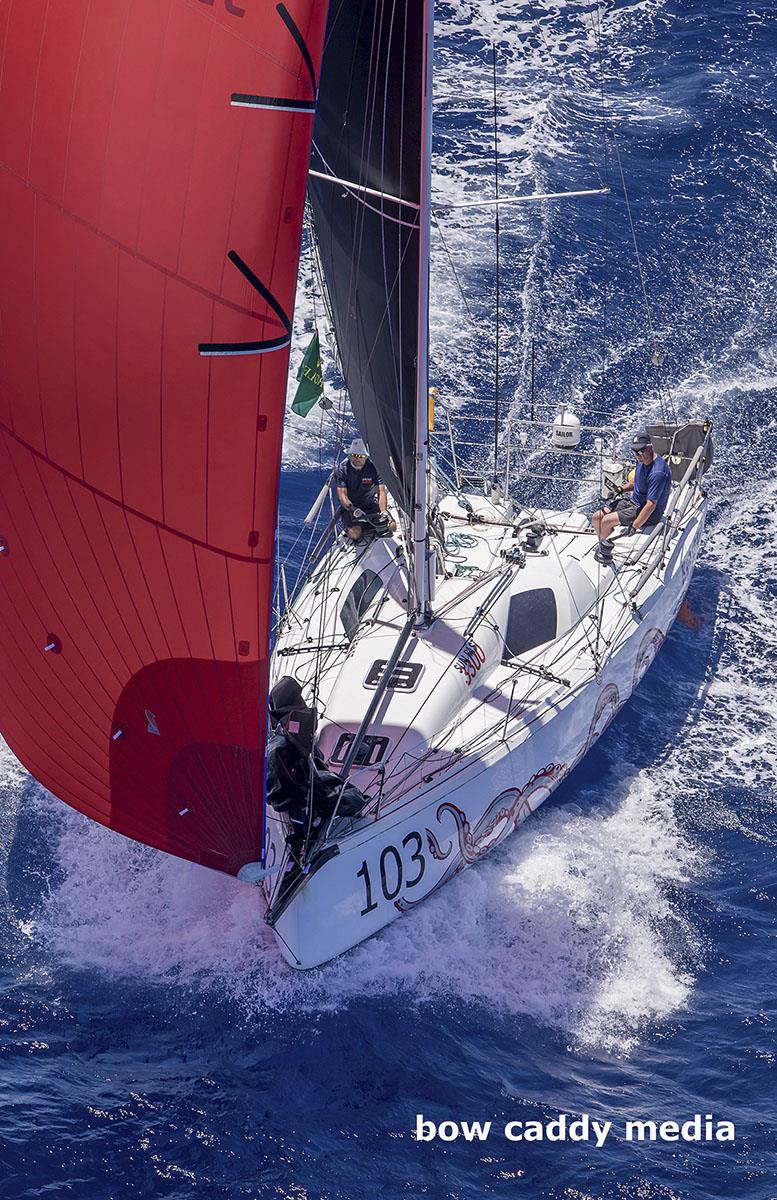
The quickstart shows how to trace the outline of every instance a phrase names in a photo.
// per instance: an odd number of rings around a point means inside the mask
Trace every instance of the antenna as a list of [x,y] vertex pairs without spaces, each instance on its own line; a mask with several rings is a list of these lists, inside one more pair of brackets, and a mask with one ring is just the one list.
[[493,116],[494,140],[495,217],[496,284],[495,291],[495,396],[494,419],[494,452],[492,498],[498,498],[498,457],[500,414],[500,376],[499,372],[500,360],[500,232],[499,199],[498,146],[497,115],[497,90],[496,75],[497,53],[496,43],[492,43],[493,69]]

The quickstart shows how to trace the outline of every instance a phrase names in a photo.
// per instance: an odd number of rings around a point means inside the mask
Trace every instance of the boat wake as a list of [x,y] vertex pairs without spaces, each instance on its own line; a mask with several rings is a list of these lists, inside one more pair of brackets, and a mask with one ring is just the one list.
[[[260,894],[226,877],[136,846],[66,810],[42,792],[35,799],[41,823],[61,825],[54,849],[58,882],[38,903],[26,933],[67,966],[189,988],[224,991],[250,1020],[284,1009],[327,1011],[362,998],[402,994],[418,1005],[450,1000],[479,1003],[507,1014],[529,1016],[579,1041],[628,1048],[646,1023],[664,1019],[686,1003],[699,953],[693,934],[670,895],[697,871],[702,855],[685,840],[672,813],[671,789],[635,778],[618,783],[631,772],[623,762],[604,780],[578,793],[575,804],[549,805],[492,859],[463,874],[437,898],[344,957],[316,971],[300,974],[286,967],[264,922]],[[599,798],[605,790],[615,798],[603,804]]]

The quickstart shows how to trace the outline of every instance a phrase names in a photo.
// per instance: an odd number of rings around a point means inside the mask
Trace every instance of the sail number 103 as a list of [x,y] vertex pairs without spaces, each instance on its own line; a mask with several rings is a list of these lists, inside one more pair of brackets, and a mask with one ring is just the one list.
[[[421,835],[415,830],[404,837],[401,850],[393,845],[386,846],[381,853],[379,863],[381,892],[386,901],[394,901],[403,887],[414,888],[421,880],[426,870],[426,861],[422,850],[423,842]],[[359,914],[363,916],[378,908],[378,902],[373,899],[373,886],[368,863],[365,858],[356,876],[364,880],[365,892],[365,905]]]

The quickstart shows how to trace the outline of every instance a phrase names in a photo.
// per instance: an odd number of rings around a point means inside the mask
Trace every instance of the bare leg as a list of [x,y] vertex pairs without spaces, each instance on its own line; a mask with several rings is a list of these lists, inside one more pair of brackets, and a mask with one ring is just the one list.
[[599,510],[592,516],[592,523],[595,531],[600,540],[606,539],[613,530],[619,523],[619,520],[615,512],[609,512],[605,510]]
[[600,540],[606,540],[620,523],[617,513],[609,513],[603,514],[598,524],[597,532]]
[[362,535],[362,527],[358,525],[347,528],[346,532],[348,537],[352,540],[357,541],[361,539]]

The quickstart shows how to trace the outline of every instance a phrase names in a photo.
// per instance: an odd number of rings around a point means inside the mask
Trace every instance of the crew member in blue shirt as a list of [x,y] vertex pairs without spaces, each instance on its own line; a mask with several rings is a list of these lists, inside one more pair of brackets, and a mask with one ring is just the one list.
[[387,530],[396,530],[396,523],[387,516],[387,494],[375,466],[369,458],[365,444],[361,438],[355,438],[348,447],[348,456],[338,467],[335,473],[337,493],[343,512],[343,522],[347,536],[355,542],[363,538],[365,526],[376,528],[376,522],[370,519],[386,513],[382,521]]
[[[595,530],[601,542],[608,538],[617,526],[625,526],[628,533],[657,524],[663,515],[671,490],[672,480],[670,470],[665,460],[654,452],[649,435],[641,430],[632,438],[631,447],[637,462],[631,498],[625,496],[595,513],[592,519]],[[620,491],[626,491],[629,485]]]

